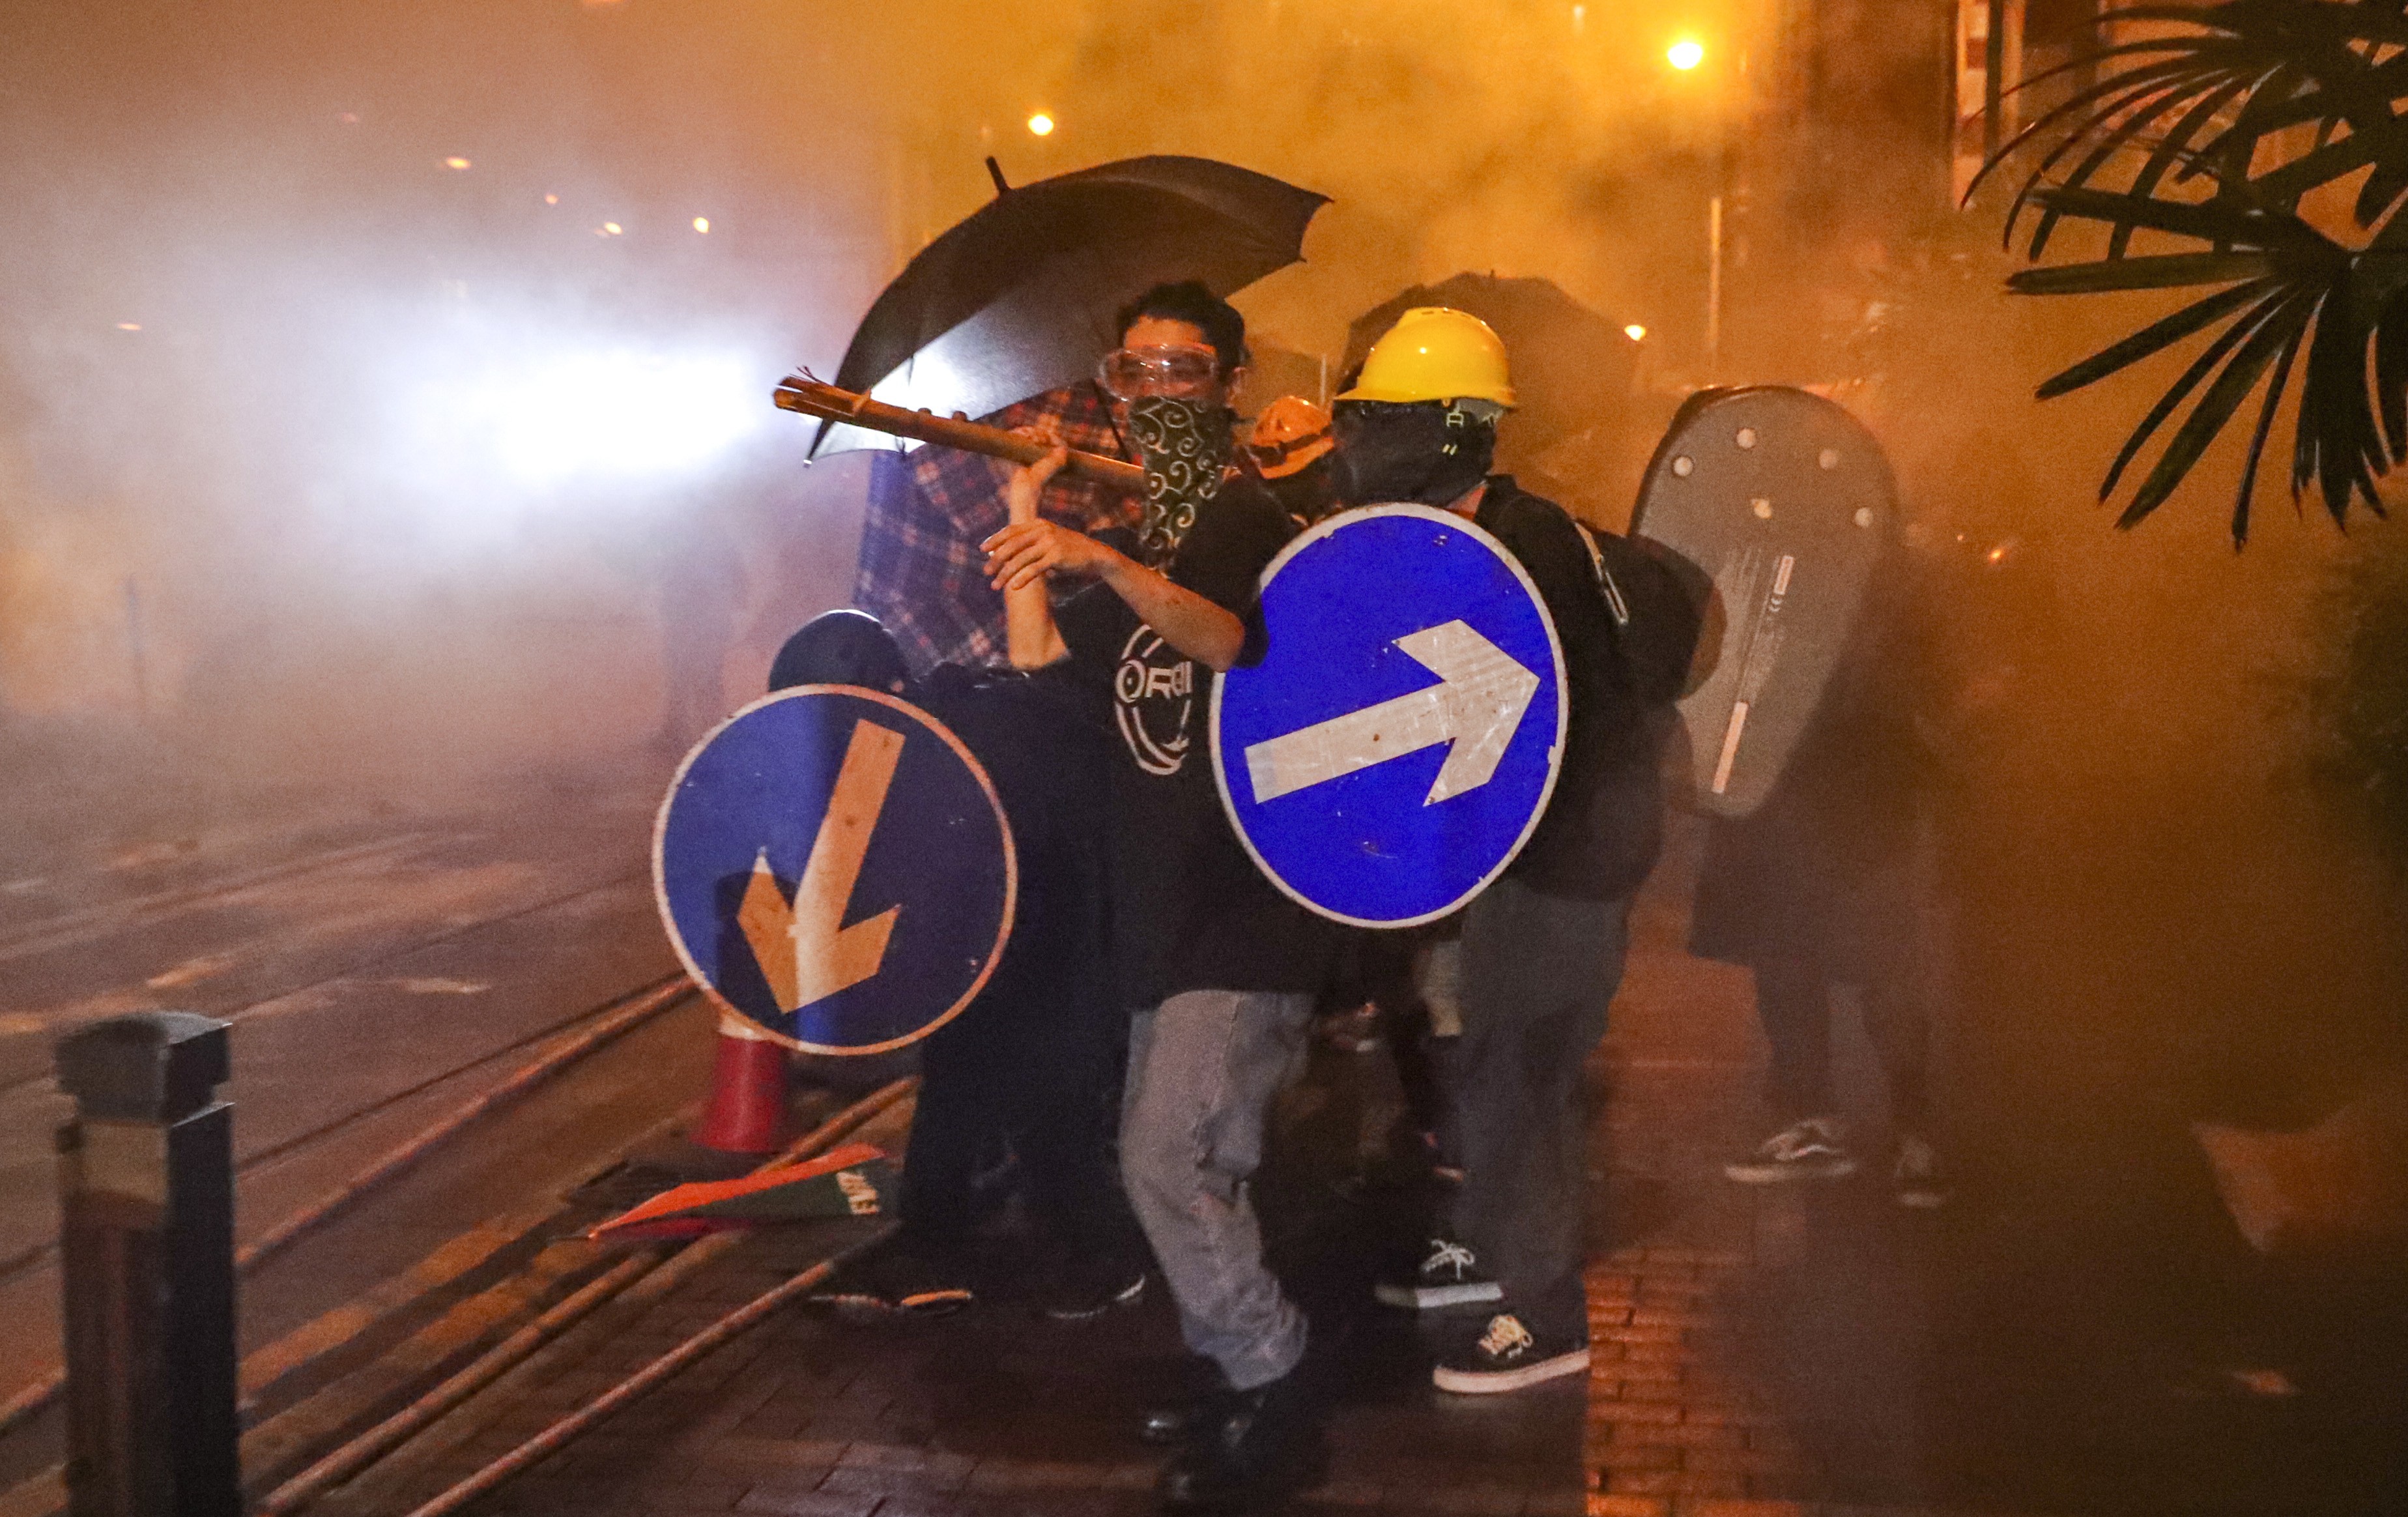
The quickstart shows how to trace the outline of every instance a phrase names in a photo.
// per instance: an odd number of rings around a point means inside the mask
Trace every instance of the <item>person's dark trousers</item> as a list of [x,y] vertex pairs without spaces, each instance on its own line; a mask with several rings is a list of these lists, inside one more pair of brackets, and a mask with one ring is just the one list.
[[1141,1259],[1142,1242],[1119,1184],[1111,1151],[1125,1022],[1105,995],[1060,992],[1047,998],[1007,983],[989,992],[924,1042],[920,1088],[906,1159],[899,1209],[904,1241],[929,1252],[961,1248],[982,1220],[973,1178],[1006,1144],[1017,1155],[1030,1211],[1058,1246]]
[[1627,952],[1628,900],[1584,900],[1542,894],[1508,876],[1495,882],[1467,909],[1459,953],[1459,994],[1464,1025],[1451,1083],[1466,1174],[1455,1214],[1457,1232],[1503,1288],[1503,1305],[1545,1343],[1582,1343],[1588,1338],[1583,1277],[1588,1124],[1582,1086],[1584,1060],[1602,1038]]
[[[1832,1113],[1834,1101],[1830,1072],[1831,977],[1817,957],[1801,953],[1758,963],[1754,969],[1758,1017],[1770,1049],[1765,1096],[1776,1121],[1784,1124]],[[1908,1131],[1922,1132],[1928,1117],[1928,1022],[1921,998],[1896,975],[1881,974],[1860,987],[1867,1034],[1884,1067],[1895,1125]]]

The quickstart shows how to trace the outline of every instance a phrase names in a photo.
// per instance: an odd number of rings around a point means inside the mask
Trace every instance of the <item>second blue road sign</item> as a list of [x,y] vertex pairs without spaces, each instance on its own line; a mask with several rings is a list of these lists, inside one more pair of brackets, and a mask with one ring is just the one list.
[[1216,682],[1212,710],[1216,774],[1233,825],[1258,864],[1283,892],[1320,914],[1357,925],[1398,927],[1437,919],[1469,900],[1508,865],[1542,815],[1555,781],[1568,714],[1562,657],[1556,635],[1528,575],[1497,540],[1464,519],[1436,508],[1398,504],[1348,512],[1323,522],[1292,542],[1266,571],[1262,610],[1270,637],[1263,663],[1232,670]]
[[871,1053],[915,1041],[959,1012],[984,984],[1000,956],[1012,924],[1018,874],[1008,822],[988,776],[956,737],[925,712],[890,695],[849,686],[800,686],[750,705],[718,728],[684,762],[663,806],[654,838],[654,878],[662,915],[681,961],[710,996],[793,1046],[822,1053]]

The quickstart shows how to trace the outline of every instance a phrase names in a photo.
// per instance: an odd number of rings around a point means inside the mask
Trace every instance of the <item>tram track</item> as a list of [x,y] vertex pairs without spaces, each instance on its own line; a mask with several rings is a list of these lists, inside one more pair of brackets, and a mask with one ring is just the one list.
[[[574,1332],[609,1326],[603,1315],[645,1310],[745,1241],[741,1231],[627,1250],[587,1241],[581,1232],[596,1210],[591,1189],[624,1161],[616,1155],[589,1167],[585,1180],[552,1199],[469,1228],[428,1257],[243,1359],[243,1463],[255,1511],[280,1514],[301,1511],[380,1463],[499,1382],[533,1367]],[[707,1344],[687,1344],[626,1379],[578,1425],[548,1427],[544,1450],[519,1452],[509,1467],[480,1472],[480,1480],[497,1484],[773,1309],[756,1301]],[[910,1096],[917,1081],[903,1079],[838,1110],[759,1167],[765,1170],[807,1160],[853,1137]],[[63,1467],[54,1465],[0,1494],[0,1517],[50,1517],[66,1504]],[[366,1358],[345,1355],[393,1320],[418,1325]],[[337,1372],[279,1402],[271,1394],[333,1361]],[[833,1258],[818,1267],[813,1282],[835,1267]]]
[[[338,1136],[416,1097],[586,1021],[606,1016],[618,1003],[686,980],[681,972],[537,1027],[507,1044],[452,1064],[348,1111],[244,1155],[236,1166],[236,1178]],[[633,872],[545,897],[504,911],[419,937],[249,1005],[211,1013],[236,1025],[283,1002],[350,980],[427,949],[627,885],[641,876]],[[0,1259],[0,1287],[57,1254],[56,1235]],[[46,1071],[0,1081],[0,1100],[47,1081],[52,1077]],[[0,1416],[0,1432],[6,1429],[6,1416]]]
[[239,901],[247,893],[366,860],[393,854],[460,835],[421,829],[244,870],[204,882],[161,889],[125,899],[91,903],[0,933],[0,965],[36,953],[98,938],[138,924],[150,917],[194,907]]
[[[343,1186],[286,1217],[236,1251],[236,1272],[248,1273],[367,1197],[379,1186],[395,1179],[479,1120],[693,995],[692,984],[681,971],[609,1003],[580,1011],[467,1066],[445,1071],[327,1127],[255,1154],[235,1166],[237,1181],[299,1148],[484,1066],[577,1028],[572,1036],[360,1170]],[[0,1402],[1,1438],[50,1404],[64,1384],[64,1368],[56,1368]],[[55,1238],[0,1265],[0,1283],[57,1258],[59,1243]]]
[[[339,962],[306,980],[280,984],[273,993],[238,1006],[208,1010],[208,1014],[234,1023],[275,1009],[280,1004],[351,980],[433,948],[644,879],[644,870],[631,869],[513,905],[510,909],[460,921],[367,950],[360,957]],[[238,904],[247,893],[290,882],[295,878],[404,851],[397,845],[372,850],[351,851],[340,860],[320,860],[313,868],[279,874],[273,880],[254,880],[227,889],[187,895],[181,904],[194,907]],[[47,1069],[14,1074],[0,1061],[0,1099],[50,1078]],[[67,1014],[44,1023],[37,1037],[53,1038],[85,1019]],[[96,939],[130,924],[119,922],[77,937],[77,941]],[[27,1033],[0,1040],[0,1060],[4,1062],[6,1043],[27,1041]],[[421,842],[440,840],[442,834],[419,834]],[[0,962],[7,957],[7,948],[0,948]],[[44,942],[43,952],[59,945]]]

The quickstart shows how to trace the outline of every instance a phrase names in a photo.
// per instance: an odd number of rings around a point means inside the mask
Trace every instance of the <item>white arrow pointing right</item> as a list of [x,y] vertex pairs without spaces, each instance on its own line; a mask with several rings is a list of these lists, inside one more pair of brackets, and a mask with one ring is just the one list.
[[1433,804],[1485,784],[1493,776],[1541,682],[1540,678],[1463,622],[1455,620],[1397,638],[1395,645],[1440,676],[1440,683],[1247,748],[1244,755],[1257,805],[1439,743],[1454,744],[1423,804]]

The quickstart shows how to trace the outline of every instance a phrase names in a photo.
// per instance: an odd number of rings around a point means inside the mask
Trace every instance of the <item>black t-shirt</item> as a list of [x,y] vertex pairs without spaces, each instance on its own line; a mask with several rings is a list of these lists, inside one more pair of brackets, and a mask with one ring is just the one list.
[[1094,811],[1094,797],[1109,781],[1110,754],[1092,720],[1085,693],[1061,665],[1029,674],[940,665],[908,697],[953,730],[987,771],[1009,820],[1020,875],[1013,930],[1001,961],[979,998],[987,1017],[997,1016],[997,1003],[1012,1003],[1001,1014],[1014,1020],[1038,1011],[1071,1023],[1076,1009],[1064,1003],[1108,992],[1097,964],[1107,949],[1107,848]]
[[[1186,990],[1317,992],[1327,978],[1334,950],[1335,928],[1282,894],[1258,869],[1231,829],[1212,774],[1209,737],[1211,670],[1169,646],[1109,588],[1096,584],[1055,611],[1071,665],[1111,731],[1112,943],[1122,998],[1131,1008],[1148,1007]],[[1205,506],[1165,571],[1172,581],[1242,617],[1249,631],[1241,663],[1258,662],[1264,637],[1257,599],[1260,575],[1295,530],[1276,501],[1253,481],[1239,477]]]
[[[1584,899],[1613,899],[1637,888],[1631,875],[1634,849],[1612,847],[1622,829],[1660,826],[1652,808],[1661,805],[1642,725],[1644,711],[1624,675],[1611,621],[1597,583],[1595,564],[1572,519],[1556,504],[1520,490],[1509,475],[1491,478],[1473,520],[1514,554],[1536,585],[1563,647],[1570,715],[1557,777],[1546,813],[1506,873],[1545,894]],[[1639,877],[1654,860],[1656,832],[1648,833]]]

